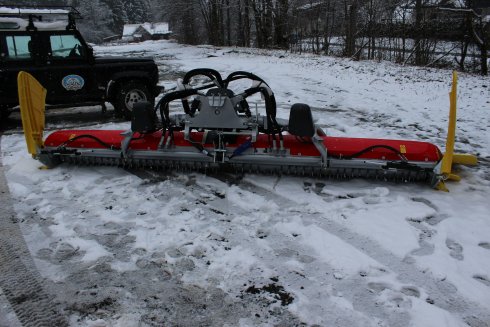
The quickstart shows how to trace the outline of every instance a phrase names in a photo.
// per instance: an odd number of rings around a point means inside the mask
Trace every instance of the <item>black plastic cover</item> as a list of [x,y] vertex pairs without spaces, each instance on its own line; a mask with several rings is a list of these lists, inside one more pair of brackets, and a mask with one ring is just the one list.
[[313,137],[315,133],[315,127],[310,107],[308,105],[300,103],[296,103],[291,107],[289,119],[289,125],[288,130],[290,134],[301,137]]
[[155,112],[151,103],[146,101],[138,102],[133,104],[131,128],[132,132],[145,133],[149,133],[155,131],[156,121],[156,117]]
[[216,88],[212,88],[207,91],[206,96],[225,96],[231,98],[234,96],[234,92],[232,90],[228,89]]

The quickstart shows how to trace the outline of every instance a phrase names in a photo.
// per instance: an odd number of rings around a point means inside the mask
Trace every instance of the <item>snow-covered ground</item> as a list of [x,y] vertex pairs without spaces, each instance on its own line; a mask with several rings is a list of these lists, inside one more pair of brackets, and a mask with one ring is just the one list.
[[[22,231],[39,271],[54,292],[73,326],[466,326],[490,326],[490,125],[490,83],[488,78],[461,74],[459,79],[457,150],[479,155],[480,166],[461,170],[462,182],[449,184],[450,193],[436,192],[426,185],[398,184],[360,180],[336,181],[299,177],[211,175],[173,172],[130,171],[109,167],[78,167],[62,165],[52,170],[39,170],[40,164],[26,153],[22,134],[4,135],[1,140],[2,161]],[[172,42],[160,41],[131,45],[95,48],[98,54],[153,55],[159,64],[163,85],[173,88],[173,79],[183,72],[198,67],[214,68],[226,75],[236,70],[251,71],[264,78],[276,93],[280,117],[287,118],[290,106],[296,101],[311,104],[316,122],[332,135],[362,137],[402,138],[426,140],[444,148],[449,102],[451,71],[398,66],[390,63],[356,62],[344,59],[247,49],[182,46]],[[96,128],[126,127],[127,123],[94,124]]]

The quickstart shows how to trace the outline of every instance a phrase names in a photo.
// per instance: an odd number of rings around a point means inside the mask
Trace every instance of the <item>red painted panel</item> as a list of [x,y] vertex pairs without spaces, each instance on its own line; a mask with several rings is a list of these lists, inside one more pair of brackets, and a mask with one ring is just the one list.
[[[329,156],[338,157],[348,157],[372,146],[382,145],[391,147],[403,153],[409,161],[417,161],[438,162],[442,157],[441,153],[437,146],[427,142],[400,140],[336,137],[323,136],[324,143],[328,150]],[[120,147],[123,137],[124,130],[65,130],[52,133],[45,139],[45,146],[56,147],[64,143],[71,138],[82,135],[91,135],[114,147]],[[284,145],[293,156],[319,156],[319,153],[314,145],[308,139],[301,139],[289,134],[284,134]],[[136,133],[129,149],[138,150],[156,150],[160,141],[162,133],[156,132],[152,134],[140,135]],[[376,148],[357,157],[367,159],[398,160],[399,156],[391,150],[384,148]],[[98,142],[90,138],[80,138],[66,145],[71,148],[85,148],[101,149],[105,147]],[[269,147],[269,136],[261,133],[254,144],[255,149],[265,149]],[[192,147],[191,143],[185,140],[182,132],[174,132],[174,145]],[[236,147],[243,143],[247,140],[247,136],[238,136],[235,144],[228,144],[229,147]],[[201,142],[204,134],[200,132],[194,132],[190,135],[194,141]],[[212,148],[213,144],[205,145]]]

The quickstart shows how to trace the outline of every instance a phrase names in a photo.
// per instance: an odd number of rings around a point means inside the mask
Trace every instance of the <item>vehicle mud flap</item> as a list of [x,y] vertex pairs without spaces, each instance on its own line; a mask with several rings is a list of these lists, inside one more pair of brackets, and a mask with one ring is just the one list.
[[433,182],[433,187],[439,190],[445,191],[449,191],[444,182],[448,180],[456,181],[460,181],[461,177],[453,173],[452,169],[454,164],[459,164],[472,166],[479,164],[476,155],[454,153],[456,129],[457,96],[457,86],[458,76],[456,71],[453,72],[452,88],[449,94],[450,98],[450,108],[446,146],[446,151],[442,159],[435,169],[436,176]]
[[33,76],[26,72],[22,71],[18,75],[18,91],[20,108],[22,123],[28,151],[33,157],[37,156],[39,149],[43,148],[43,133],[45,125],[45,106],[46,90]]

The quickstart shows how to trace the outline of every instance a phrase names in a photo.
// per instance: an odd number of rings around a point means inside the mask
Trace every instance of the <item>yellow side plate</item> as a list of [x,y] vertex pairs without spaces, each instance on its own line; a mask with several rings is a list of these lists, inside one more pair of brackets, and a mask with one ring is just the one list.
[[459,164],[469,166],[475,166],[478,164],[478,160],[476,156],[469,154],[454,154],[453,157],[453,164]]
[[443,182],[447,180],[460,181],[461,177],[453,173],[452,170],[454,164],[471,165],[477,165],[478,161],[476,156],[469,154],[459,154],[454,152],[456,129],[457,94],[457,87],[458,77],[457,72],[453,72],[452,88],[450,94],[450,109],[447,138],[446,143],[446,151],[439,165],[436,167],[435,172],[440,176],[434,186],[437,190],[449,191]]
[[28,151],[34,158],[37,154],[38,150],[43,147],[43,133],[45,125],[45,106],[46,90],[33,76],[28,73],[21,71],[18,75],[18,91],[21,117]]

